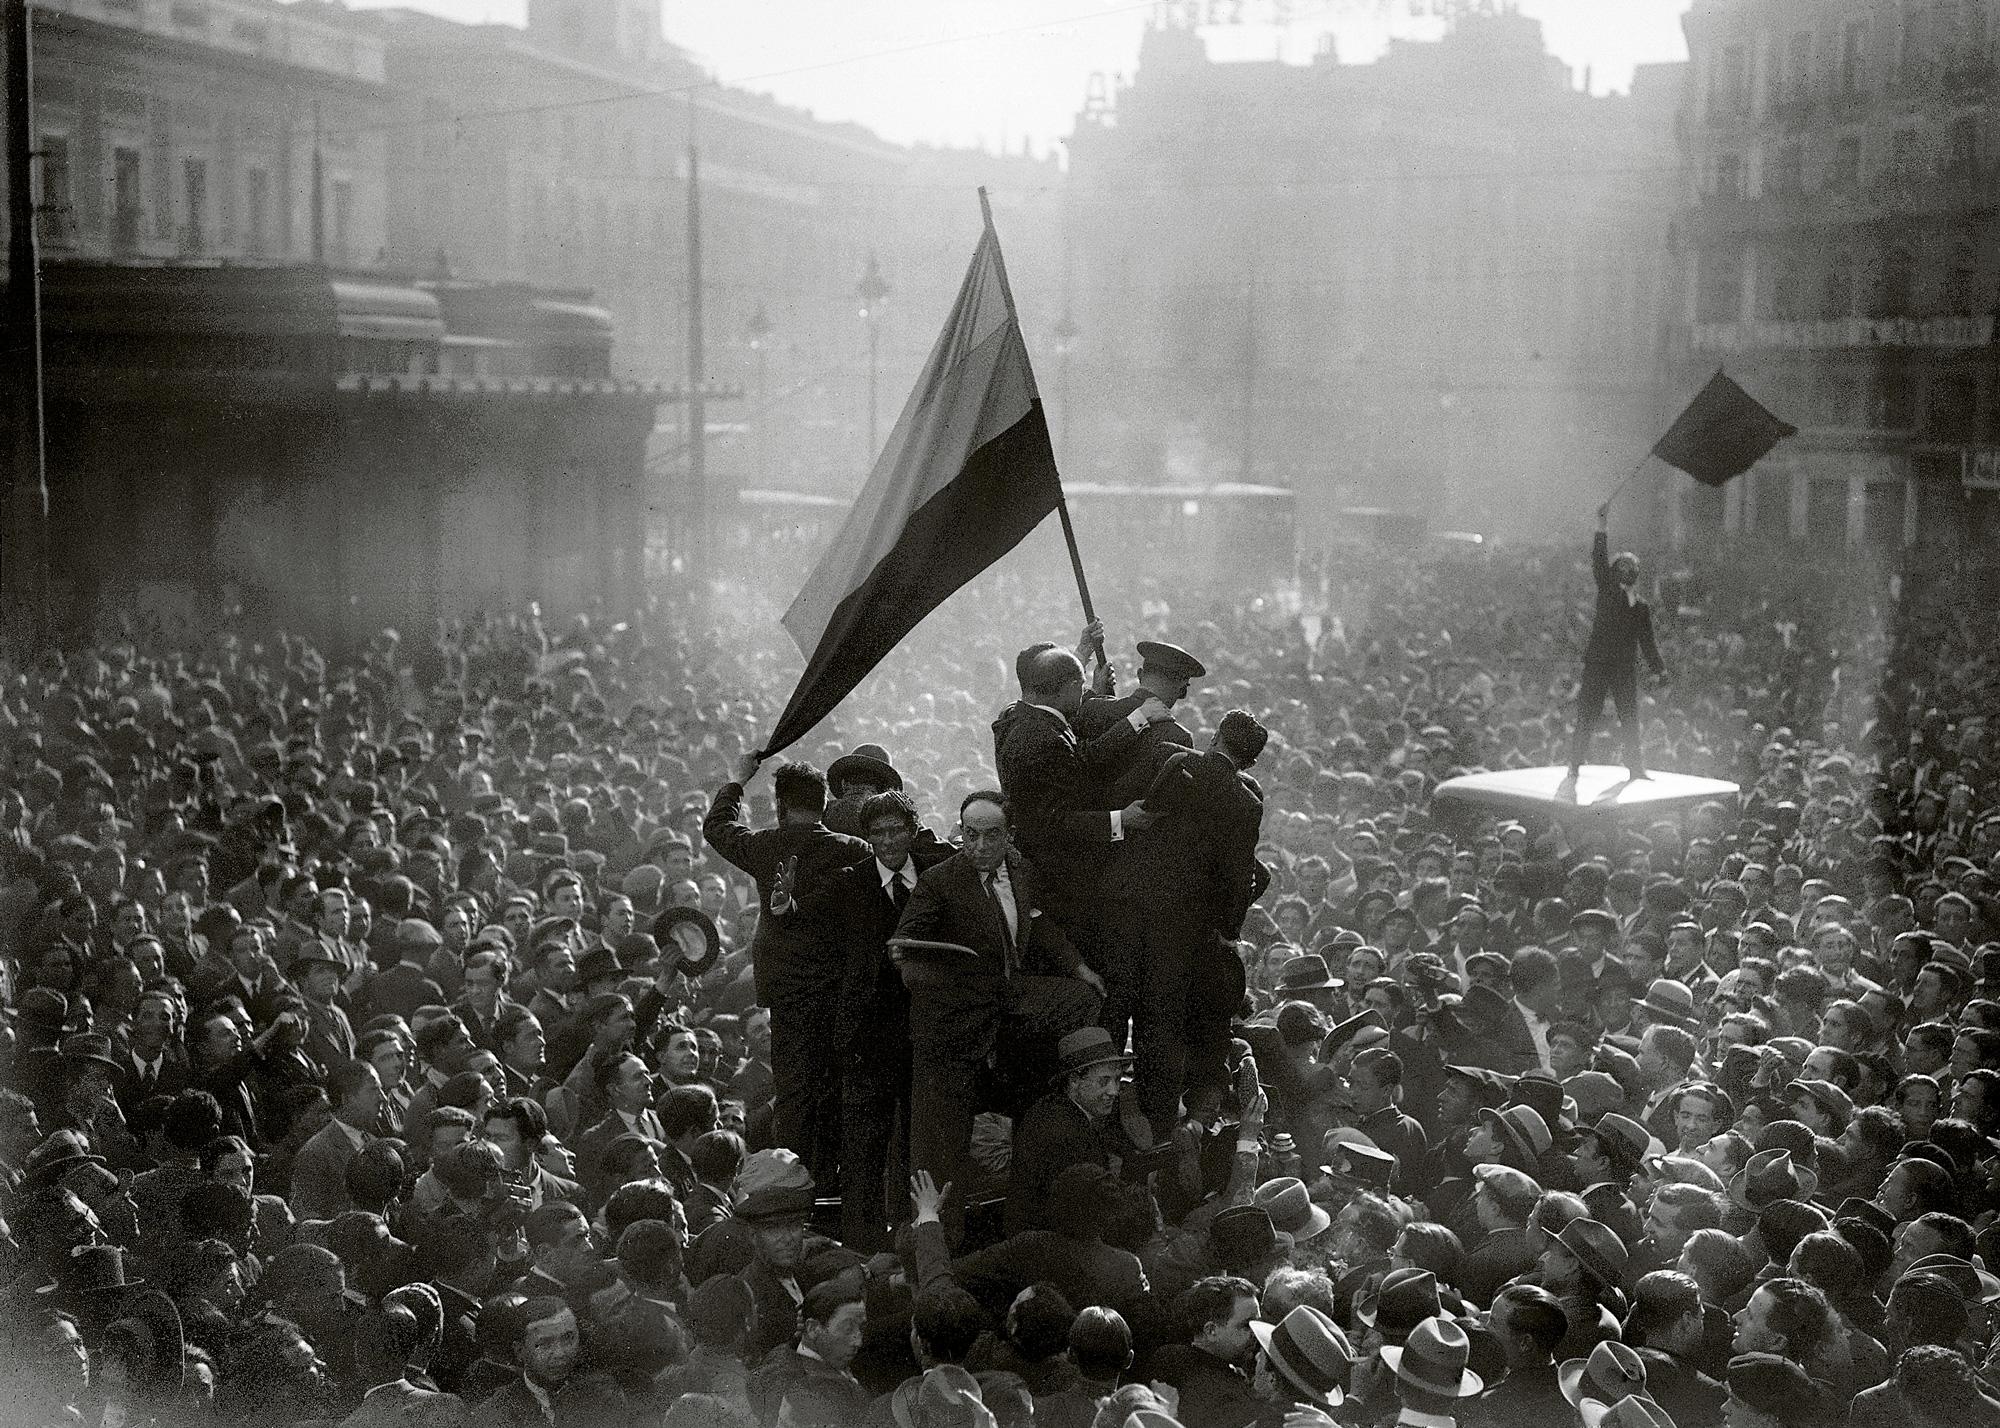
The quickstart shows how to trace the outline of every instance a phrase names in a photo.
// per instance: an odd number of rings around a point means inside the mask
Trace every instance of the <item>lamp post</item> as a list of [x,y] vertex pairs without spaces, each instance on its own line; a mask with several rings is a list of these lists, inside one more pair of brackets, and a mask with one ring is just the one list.
[[770,416],[768,409],[767,364],[769,343],[774,327],[760,300],[746,326],[750,350],[756,355],[757,379],[756,435],[756,464],[759,487],[768,487],[768,459],[767,426]]
[[1058,372],[1059,401],[1061,405],[1060,418],[1060,440],[1064,452],[1068,453],[1071,415],[1071,356],[1075,340],[1080,330],[1067,308],[1053,329],[1059,365]]
[[867,326],[868,340],[868,375],[867,420],[868,459],[871,467],[877,453],[877,395],[880,305],[890,290],[881,275],[875,253],[871,251],[868,258],[866,270],[854,290],[860,303],[859,315]]

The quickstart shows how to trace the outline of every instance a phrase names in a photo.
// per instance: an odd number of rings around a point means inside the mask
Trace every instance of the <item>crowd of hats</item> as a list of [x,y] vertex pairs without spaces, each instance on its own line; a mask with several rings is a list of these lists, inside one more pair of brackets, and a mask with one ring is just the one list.
[[[1580,577],[1576,558],[1513,551],[1476,570],[1362,556],[1309,577],[1338,611],[1312,656],[1254,600],[1173,612],[1170,639],[1202,653],[1178,718],[1203,742],[1232,705],[1252,709],[1273,733],[1259,765],[1271,886],[1245,927],[1249,993],[1240,1029],[1273,1094],[1255,1170],[1230,1193],[1240,1103],[1217,1107],[1199,1158],[1205,1199],[1155,1190],[1161,1237],[1129,1241],[1165,1304],[1205,1273],[1258,1275],[1254,1350],[1289,1397],[1336,1413],[1447,1405],[1506,1386],[1488,1286],[1466,1272],[1494,1218],[1570,1272],[1564,1310],[1608,1314],[1620,1327],[1557,1365],[1555,1391],[1588,1428],[1675,1422],[1652,1353],[1629,1327],[1661,1262],[1648,1215],[1697,1203],[1748,1264],[1731,1291],[1702,1282],[1704,1308],[1740,1314],[1758,1285],[1800,1283],[1827,1305],[1851,1351],[1805,1362],[1714,1335],[1694,1367],[1716,1393],[1789,1425],[1826,1421],[1859,1392],[1948,1381],[1926,1349],[1957,1355],[1974,1395],[1986,1389],[1993,1137],[2000,1124],[2000,919],[1995,739],[1976,679],[2000,641],[1968,575],[1907,577],[1888,621],[1875,593],[1832,572],[1696,557],[1671,592],[1699,616],[1663,629],[1677,692],[1646,711],[1653,764],[1740,780],[1746,800],[1574,846],[1524,825],[1434,826],[1424,798],[1453,772],[1560,761],[1568,714],[1552,696],[1554,593]],[[177,643],[156,630],[8,669],[0,700],[0,924],[15,1075],[40,1125],[8,1107],[10,1390],[34,1386],[51,1422],[92,1401],[43,1373],[65,1325],[167,1418],[221,1410],[281,1424],[313,1415],[227,1385],[318,1353],[333,1341],[275,1311],[332,1285],[379,1308],[400,1285],[361,1272],[409,1253],[402,1219],[333,1229],[291,1223],[280,1192],[327,1066],[265,1088],[270,1118],[241,1148],[259,1194],[221,1183],[206,1152],[170,1226],[139,1184],[165,1152],[156,1110],[74,1125],[68,1089],[126,1075],[143,992],[170,993],[177,1050],[192,1044],[190,1012],[234,998],[243,1040],[272,1030],[314,964],[365,968],[292,926],[322,887],[352,895],[351,951],[393,950],[427,967],[484,950],[524,973],[548,939],[574,939],[580,983],[641,992],[664,943],[680,953],[679,1011],[705,1028],[703,1074],[744,1103],[753,1150],[729,1191],[735,1223],[791,1226],[824,1208],[798,1157],[757,1147],[769,1079],[750,1042],[749,883],[701,848],[705,802],[785,703],[772,607],[753,605],[705,628],[662,606],[618,623],[493,618],[408,641],[393,632],[334,660],[301,641],[214,635]],[[933,827],[992,776],[988,719],[1008,691],[993,658],[1072,619],[1058,593],[1014,588],[942,611],[796,756],[906,788]],[[1518,952],[1533,944],[1572,967],[1583,946],[1605,946],[1595,999],[1544,1032],[1583,1035],[1582,1066],[1513,1072],[1453,1053],[1426,1098],[1402,1104],[1425,1131],[1425,1158],[1389,1151],[1344,1103],[1355,1059],[1393,1051],[1416,1071],[1430,1007],[1476,1032],[1509,1014]],[[1708,1147],[1682,1147],[1651,1092],[1649,1026],[1697,1038],[1689,1086],[1729,1113]],[[1005,1399],[988,1373],[944,1364],[881,1387],[895,1422],[977,1422]],[[492,1191],[499,1153],[476,1137],[437,1155],[405,1145],[392,1169],[414,1201]],[[1921,1280],[1957,1297],[1968,1321],[1955,1345],[1895,1345],[1882,1312],[1896,1285]],[[264,982],[230,962],[236,928],[263,920],[289,953]],[[734,1273],[675,1294],[686,1324],[738,1310]],[[1396,1247],[1413,1226],[1443,1227],[1463,1253],[1416,1265]],[[1095,1030],[1059,1049],[1071,1071],[1124,1060]],[[1174,1340],[1172,1318],[1127,1305],[1141,1356]],[[855,1256],[821,1247],[806,1280],[862,1272]],[[981,1120],[975,1158],[1004,1169],[1007,1132]],[[214,1283],[156,1241],[194,1233]],[[358,1393],[353,1362],[320,1363],[339,1399]],[[1439,1120],[1443,1085],[1464,1087],[1465,1125]],[[1609,1183],[1576,1175],[1583,1146],[1612,1169]],[[1463,1153],[1474,1129],[1499,1148],[1479,1164]],[[1166,1400],[1133,1410],[1147,1427],[1171,1421]],[[606,935],[616,899],[631,903],[629,931]],[[1843,1251],[1852,1250],[1866,1282],[1837,1282]],[[409,1091],[429,1068],[412,1035]],[[515,1308],[488,1303],[497,1337]]]

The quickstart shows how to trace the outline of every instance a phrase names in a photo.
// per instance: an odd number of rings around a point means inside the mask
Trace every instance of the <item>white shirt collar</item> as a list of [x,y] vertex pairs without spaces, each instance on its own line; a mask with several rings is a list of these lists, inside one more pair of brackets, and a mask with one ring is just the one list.
[[878,871],[878,877],[885,890],[892,890],[895,883],[901,882],[907,887],[914,883],[914,870],[907,858],[902,869],[892,870],[878,858],[874,861]]

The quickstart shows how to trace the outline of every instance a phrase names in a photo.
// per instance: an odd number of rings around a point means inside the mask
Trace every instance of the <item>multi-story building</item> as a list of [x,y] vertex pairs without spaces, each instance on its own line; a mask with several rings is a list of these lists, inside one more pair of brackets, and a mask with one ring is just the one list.
[[[390,150],[391,261],[410,271],[589,286],[617,323],[622,375],[683,384],[689,371],[689,152],[699,150],[706,379],[739,391],[742,401],[711,407],[711,471],[720,466],[723,485],[855,487],[868,467],[868,378],[875,375],[878,441],[934,338],[980,229],[973,172],[1059,183],[1054,164],[899,148],[852,124],[827,123],[766,97],[721,84],[662,36],[660,0],[531,0],[526,27],[459,24],[409,10],[370,12],[384,40],[396,139]],[[674,406],[662,408],[658,465],[670,469],[687,445]],[[865,305],[857,293],[872,262],[888,297]],[[1012,214],[1016,195],[996,195],[996,206]]]
[[1072,136],[1067,235],[1078,397],[1075,469],[1105,480],[1274,482],[1295,488],[1307,538],[1331,532],[1343,507],[1422,511],[1436,525],[1525,534],[1587,512],[1657,434],[1675,155],[1672,134],[1681,65],[1642,69],[1630,96],[1590,97],[1544,49],[1538,24],[1515,14],[1477,12],[1455,21],[1440,42],[1397,42],[1373,64],[1343,65],[1330,48],[1309,64],[1211,62],[1197,33],[1172,27],[1149,31],[1133,81],[1093,99]]
[[377,125],[384,97],[382,43],[336,8],[271,0],[34,0],[36,146],[41,239],[44,256],[161,260],[324,261],[334,267],[378,262],[385,246],[384,136]]
[[2000,354],[1994,320],[2000,301],[2000,5],[1991,0],[1737,0],[1694,8],[1684,20],[1692,67],[1681,119],[1691,191],[1678,232],[1688,280],[1681,375],[1692,382],[1720,364],[1802,431],[1721,493],[1684,485],[1674,514],[1683,537],[1694,540],[1722,531],[1893,550],[1910,542],[2000,537]]

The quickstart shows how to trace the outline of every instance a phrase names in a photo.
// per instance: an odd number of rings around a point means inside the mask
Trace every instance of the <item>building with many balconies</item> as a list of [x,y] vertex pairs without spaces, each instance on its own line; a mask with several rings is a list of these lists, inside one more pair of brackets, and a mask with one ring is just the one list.
[[1720,364],[1802,432],[1721,492],[1684,483],[1675,490],[1672,517],[1680,538],[1696,542],[1726,532],[1891,550],[1915,541],[1989,540],[2000,533],[2000,356],[1994,315],[2000,306],[2000,82],[1996,82],[1996,0],[1738,0],[1693,8],[1684,22],[1693,67],[1680,123],[1691,193],[1676,229],[1688,279],[1679,371],[1688,386]]

